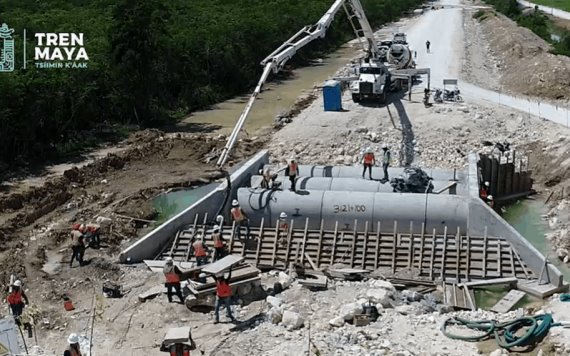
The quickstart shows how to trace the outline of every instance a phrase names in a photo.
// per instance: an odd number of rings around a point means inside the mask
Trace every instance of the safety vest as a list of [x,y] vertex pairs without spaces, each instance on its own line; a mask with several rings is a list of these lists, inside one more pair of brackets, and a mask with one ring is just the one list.
[[366,153],[364,156],[364,164],[368,165],[372,165],[374,160],[374,154],[372,153]]
[[80,230],[80,228],[81,224],[77,223],[72,225],[72,230]]
[[202,257],[207,256],[206,250],[205,249],[203,245],[200,241],[198,241],[193,244],[194,249],[194,253],[195,257]]
[[22,291],[20,290],[16,291],[15,291],[9,294],[7,298],[7,302],[11,305],[23,304]]
[[279,229],[286,232],[288,231],[288,223],[284,221],[281,221],[279,225]]
[[289,176],[295,176],[297,173],[297,164],[295,163],[290,163],[289,166]]
[[222,239],[221,238],[220,234],[214,234],[213,236],[214,244],[214,248],[222,248],[224,247],[224,243]]
[[70,346],[68,346],[67,350],[71,355],[72,356],[82,356],[80,351],[75,349]]
[[234,220],[238,222],[240,222],[245,219],[244,218],[242,211],[240,207],[236,207],[231,209],[231,214]]
[[86,227],[86,229],[88,232],[95,233],[100,229],[100,225],[96,224],[87,224]]
[[480,190],[480,196],[482,199],[486,199],[488,195],[488,194],[486,189],[482,187]]
[[167,283],[179,283],[180,281],[180,276],[176,273],[173,271],[171,272],[165,273],[165,275]]
[[216,289],[218,298],[219,297],[231,297],[232,293],[231,287],[229,285],[226,281],[219,281],[218,280]]
[[[188,350],[183,350],[182,352],[182,356],[190,356],[190,351]],[[176,350],[174,348],[174,351],[170,351],[170,355],[173,356],[179,356]]]
[[385,164],[389,164],[390,162],[390,151],[385,151],[383,155],[383,163]]

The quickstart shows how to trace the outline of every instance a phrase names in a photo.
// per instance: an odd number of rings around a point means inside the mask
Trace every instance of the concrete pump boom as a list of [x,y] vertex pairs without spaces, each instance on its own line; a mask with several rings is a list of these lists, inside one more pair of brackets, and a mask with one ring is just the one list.
[[[325,37],[326,32],[333,20],[335,16],[343,7],[347,15],[358,38],[364,37],[366,41],[364,50],[368,51],[373,58],[379,58],[380,54],[377,46],[375,42],[372,29],[366,17],[362,6],[359,0],[336,0],[333,4],[317,23],[311,26],[306,26],[285,42],[260,63],[264,66],[262,75],[245,108],[242,112],[217,162],[217,166],[222,170],[228,159],[231,151],[246,121],[250,111],[257,96],[261,91],[263,85],[266,81],[271,71],[275,73],[279,72],[287,61],[295,55],[297,51],[316,39]],[[360,26],[359,30],[351,20],[356,17]],[[348,3],[352,12],[346,7],[346,3]]]

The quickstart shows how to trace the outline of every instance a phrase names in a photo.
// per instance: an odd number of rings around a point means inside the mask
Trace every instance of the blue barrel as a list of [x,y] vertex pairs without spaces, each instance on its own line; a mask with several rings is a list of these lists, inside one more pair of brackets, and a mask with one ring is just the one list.
[[324,111],[342,111],[342,97],[341,86],[340,82],[333,80],[329,80],[324,83],[323,90],[324,107]]

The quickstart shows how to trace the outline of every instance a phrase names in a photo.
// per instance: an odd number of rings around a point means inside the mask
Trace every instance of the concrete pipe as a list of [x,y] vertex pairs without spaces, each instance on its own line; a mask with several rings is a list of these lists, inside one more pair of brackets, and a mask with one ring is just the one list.
[[[338,178],[316,177],[308,177],[300,176],[296,182],[296,190],[311,190],[334,191],[369,192],[376,192],[393,193],[393,188],[388,182],[382,183],[376,180],[371,180],[359,178]],[[442,192],[445,195],[465,194],[465,185],[458,182],[455,186]],[[282,190],[290,190],[291,183],[288,177],[280,176],[275,180],[281,183]],[[434,186],[433,192],[436,192],[448,186],[451,181],[431,181]],[[262,180],[262,176],[251,176],[251,187],[260,187]]]
[[456,232],[458,226],[463,234],[467,224],[468,206],[464,197],[449,195],[398,193],[380,193],[337,191],[302,191],[295,193],[288,191],[273,191],[249,188],[239,188],[238,193],[238,199],[242,207],[254,224],[260,224],[262,218],[270,222],[271,226],[275,225],[280,213],[285,211],[289,218],[295,220],[295,226],[304,226],[306,218],[309,218],[309,229],[319,229],[323,218],[325,229],[334,229],[336,221],[340,230],[353,230],[356,219],[358,223],[358,229],[364,229],[364,223],[369,222],[369,231],[375,231],[379,221],[381,224],[381,230],[385,232],[393,231],[395,222],[397,222],[399,231],[409,231],[411,222],[413,222],[413,232],[420,232],[422,223],[426,223],[426,229],[430,234],[434,228],[437,233],[443,233],[445,226],[451,231]]
[[[299,165],[299,176],[304,177],[341,177],[358,178],[362,176],[363,166],[323,166]],[[446,181],[454,179],[454,170],[440,169],[422,169],[435,181]],[[388,173],[390,178],[394,178],[403,174],[405,168],[399,167],[388,167]],[[373,167],[373,178],[381,179],[383,177],[382,166],[377,167]],[[461,182],[465,182],[466,173],[462,170],[457,170],[455,173],[455,179]],[[274,165],[267,165],[263,167],[265,168],[269,167],[273,171],[284,167],[282,166],[278,167]],[[280,171],[279,175],[284,175],[284,171]]]

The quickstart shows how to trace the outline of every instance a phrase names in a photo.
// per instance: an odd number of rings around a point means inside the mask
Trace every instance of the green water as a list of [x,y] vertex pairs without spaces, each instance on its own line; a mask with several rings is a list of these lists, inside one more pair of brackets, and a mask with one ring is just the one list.
[[159,195],[153,201],[153,205],[159,214],[157,223],[160,224],[183,211],[190,206],[213,190],[219,184],[208,184],[206,185],[192,189],[179,190]]

